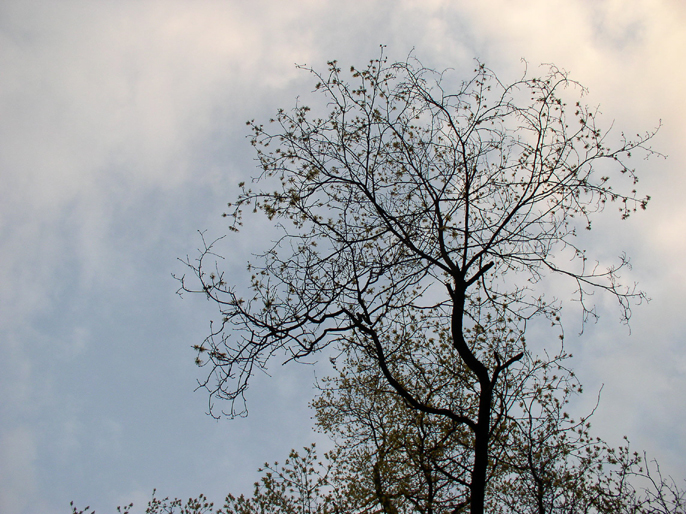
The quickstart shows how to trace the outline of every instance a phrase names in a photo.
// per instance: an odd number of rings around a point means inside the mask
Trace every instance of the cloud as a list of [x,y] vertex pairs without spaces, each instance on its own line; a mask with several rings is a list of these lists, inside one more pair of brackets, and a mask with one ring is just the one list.
[[17,513],[22,512],[33,503],[32,498],[35,498],[38,491],[38,485],[36,479],[36,468],[37,452],[32,429],[26,426],[20,426],[4,432],[0,435],[0,458],[3,464],[0,468],[0,511],[10,513]]

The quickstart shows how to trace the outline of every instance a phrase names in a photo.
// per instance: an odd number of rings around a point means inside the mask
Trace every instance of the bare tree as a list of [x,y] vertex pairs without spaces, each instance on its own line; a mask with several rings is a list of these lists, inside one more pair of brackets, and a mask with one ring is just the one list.
[[[196,260],[186,260],[200,285],[196,288],[181,276],[181,290],[200,292],[219,306],[221,317],[198,349],[198,361],[210,368],[205,382],[211,398],[230,400],[230,416],[244,413],[244,395],[251,375],[277,354],[298,361],[328,347],[365,352],[406,407],[467,434],[469,450],[455,481],[466,489],[465,500],[473,514],[484,512],[488,479],[499,462],[489,454],[518,396],[520,370],[526,367],[522,340],[528,323],[537,318],[547,319],[559,328],[560,302],[545,297],[546,279],[559,274],[572,280],[585,317],[595,314],[588,294],[600,289],[617,298],[624,321],[629,319],[631,304],[645,296],[632,285],[621,285],[619,272],[630,264],[624,256],[608,268],[595,263],[575,239],[577,229],[591,228],[591,217],[610,203],[616,205],[622,218],[646,206],[649,198],[636,195],[636,175],[627,163],[633,152],[653,153],[646,145],[653,132],[631,139],[619,136],[615,145],[596,123],[596,112],[580,102],[584,89],[552,65],[541,78],[524,77],[504,85],[487,67],[478,64],[471,79],[456,84],[451,72],[439,73],[414,60],[390,64],[383,57],[346,75],[334,60],[324,75],[309,69],[317,81],[314,98],[326,101],[316,116],[305,104],[279,113],[267,126],[249,121],[261,172],[230,206],[231,230],[239,231],[244,209],[263,212],[283,230],[280,238],[248,265],[251,287],[243,292],[230,284],[216,265],[213,243],[205,244]],[[452,381],[453,397],[432,394],[431,379]]]

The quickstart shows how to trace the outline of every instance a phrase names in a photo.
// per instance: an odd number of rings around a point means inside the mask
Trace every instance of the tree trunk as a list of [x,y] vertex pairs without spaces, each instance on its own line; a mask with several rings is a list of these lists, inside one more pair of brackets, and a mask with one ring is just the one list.
[[480,384],[481,388],[478,421],[476,425],[475,433],[474,456],[474,466],[472,470],[471,489],[471,499],[470,510],[471,514],[484,514],[486,480],[487,476],[489,455],[488,450],[492,393],[492,388],[490,382]]

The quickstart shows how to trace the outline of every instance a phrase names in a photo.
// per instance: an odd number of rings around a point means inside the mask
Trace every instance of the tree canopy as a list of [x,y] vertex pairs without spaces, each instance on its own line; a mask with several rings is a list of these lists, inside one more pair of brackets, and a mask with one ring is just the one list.
[[[195,346],[199,363],[210,370],[202,384],[209,390],[211,410],[214,399],[229,400],[228,416],[242,415],[250,377],[276,356],[296,361],[318,354],[349,359],[337,387],[346,394],[322,401],[320,422],[334,432],[352,427],[367,415],[366,433],[346,433],[349,444],[389,427],[400,434],[377,443],[370,477],[384,512],[392,512],[390,496],[405,488],[405,498],[419,512],[482,512],[503,494],[512,475],[528,476],[541,512],[552,512],[535,488],[559,480],[565,465],[552,458],[567,444],[571,453],[594,447],[584,434],[584,423],[568,421],[562,407],[574,388],[574,379],[560,363],[566,358],[560,312],[563,302],[550,293],[551,279],[558,275],[572,281],[585,318],[596,315],[590,296],[600,290],[616,298],[623,321],[629,321],[632,304],[646,298],[634,285],[621,282],[621,271],[630,265],[623,253],[614,263],[600,265],[579,242],[577,231],[591,228],[592,217],[612,204],[624,220],[650,201],[636,191],[637,175],[629,163],[633,153],[652,154],[648,144],[654,132],[630,138],[602,130],[596,111],[581,102],[585,90],[562,70],[548,65],[540,77],[523,76],[508,84],[479,62],[470,79],[457,82],[454,71],[436,72],[414,59],[390,64],[383,56],[362,69],[344,70],[333,60],[324,74],[309,69],[315,79],[314,108],[300,103],[292,110],[282,110],[268,123],[248,122],[261,171],[229,206],[230,229],[239,232],[245,211],[262,212],[280,229],[280,235],[249,263],[250,287],[244,291],[229,283],[215,261],[215,243],[206,242],[198,258],[186,260],[197,282],[181,277],[181,290],[202,293],[219,307],[220,315],[204,342]],[[553,326],[541,356],[530,351],[525,338],[527,327],[539,319]],[[400,456],[392,446],[403,438],[412,438],[410,474],[425,470],[419,481],[383,459]],[[351,424],[345,409],[362,409]],[[598,446],[595,462],[608,457],[605,449]],[[382,477],[386,463],[397,473]],[[382,484],[392,476],[392,492]],[[428,504],[426,486],[434,488]]]

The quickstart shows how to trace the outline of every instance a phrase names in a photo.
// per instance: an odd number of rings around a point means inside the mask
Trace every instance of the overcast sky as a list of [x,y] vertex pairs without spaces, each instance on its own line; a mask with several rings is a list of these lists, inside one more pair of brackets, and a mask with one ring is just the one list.
[[[594,404],[596,391],[605,383],[594,430],[616,445],[626,433],[637,451],[645,449],[679,480],[686,476],[686,275],[683,256],[686,250],[686,101],[686,6],[681,0],[491,0],[95,1],[3,0],[0,4],[0,513],[47,514],[67,512],[70,499],[104,514],[129,501],[144,505],[155,487],[161,496],[194,496],[202,492],[218,503],[228,492],[249,493],[259,464],[284,458],[289,450],[323,438],[311,431],[309,404],[315,367],[272,365],[272,377],[258,377],[249,393],[249,418],[216,422],[207,415],[206,393],[193,391],[199,373],[191,346],[204,338],[214,307],[199,298],[178,298],[171,273],[184,271],[176,258],[195,253],[200,229],[215,237],[227,232],[221,214],[240,182],[255,173],[254,156],[246,138],[246,119],[263,120],[312,91],[311,77],[295,68],[296,63],[323,69],[327,60],[364,66],[385,43],[391,60],[404,59],[411,50],[428,66],[471,74],[475,56],[507,80],[521,75],[524,57],[534,70],[539,63],[554,63],[589,88],[588,103],[601,105],[602,121],[634,135],[664,124],[652,145],[670,158],[637,162],[641,191],[653,197],[648,210],[621,224],[613,211],[594,222],[592,255],[609,260],[626,250],[635,266],[631,275],[647,291],[652,303],[635,309],[631,334],[617,323],[618,313],[599,299],[604,317],[573,344],[574,364],[587,387],[579,408]],[[224,264],[230,275],[242,274],[245,256],[265,246],[258,229],[235,237]],[[578,329],[578,319],[569,319],[571,333]]]

